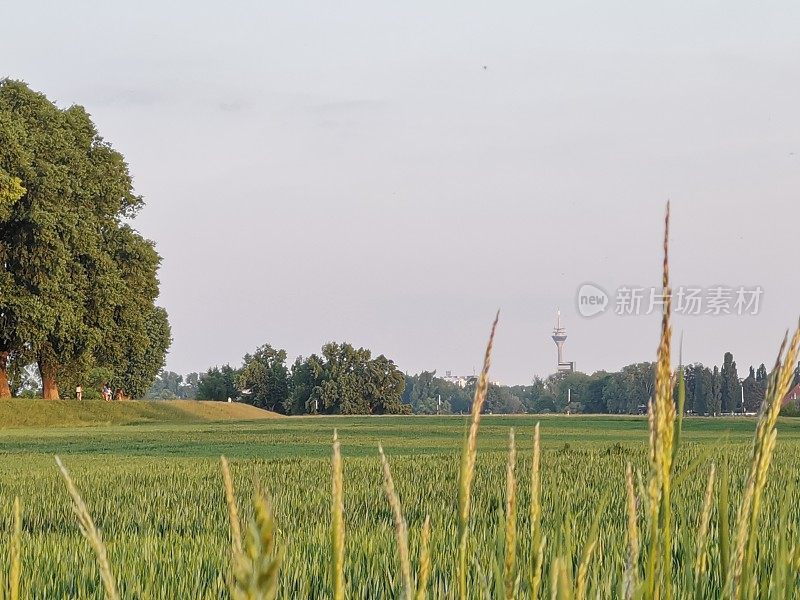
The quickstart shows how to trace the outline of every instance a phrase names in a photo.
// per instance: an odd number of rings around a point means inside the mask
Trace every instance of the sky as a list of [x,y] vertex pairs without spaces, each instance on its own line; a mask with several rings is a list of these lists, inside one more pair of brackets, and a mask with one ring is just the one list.
[[[244,354],[265,343],[285,349],[291,358],[316,352],[328,341],[347,341],[386,355],[407,373],[430,370],[468,374],[479,368],[491,320],[501,310],[491,376],[504,383],[522,384],[555,371],[556,349],[550,337],[558,307],[567,330],[566,357],[585,373],[655,359],[660,318],[653,314],[616,315],[622,288],[648,289],[659,282],[664,203],[672,201],[672,284],[697,290],[762,288],[758,307],[740,315],[676,315],[675,331],[683,336],[683,361],[721,364],[723,352],[732,351],[740,368],[773,361],[784,332],[800,315],[800,201],[800,3],[785,1],[599,2],[595,0],[552,2],[248,2],[86,1],[55,4],[35,0],[3,4],[0,75],[24,80],[62,107],[80,103],[90,112],[102,136],[124,154],[146,206],[133,224],[163,255],[160,302],[169,312],[174,339],[166,367],[183,374],[227,363],[239,365]],[[576,292],[589,282],[609,293],[607,311],[590,318],[581,317]]]

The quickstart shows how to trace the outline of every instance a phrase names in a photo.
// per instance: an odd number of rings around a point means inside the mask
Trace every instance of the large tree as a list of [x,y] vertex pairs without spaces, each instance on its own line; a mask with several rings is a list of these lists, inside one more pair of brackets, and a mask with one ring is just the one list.
[[114,376],[113,384],[139,396],[162,366],[169,341],[169,328],[164,311],[153,306],[158,293],[157,271],[160,259],[153,246],[126,224],[144,204],[141,197],[135,194],[125,158],[100,136],[87,112],[78,105],[63,110],[19,81],[1,80],[0,85],[0,184],[4,190],[0,204],[0,282],[4,289],[0,302],[0,351],[13,361],[38,363],[45,399],[59,398],[59,380],[78,381],[93,368],[108,368]]
[[286,351],[275,349],[269,344],[265,344],[257,349],[253,354],[247,354],[244,358],[244,364],[239,371],[236,380],[237,386],[241,392],[243,401],[258,407],[277,412],[288,412],[289,408],[288,400],[289,396],[289,371],[286,366]]
[[[14,315],[5,308],[5,303],[0,303],[0,398],[6,398],[11,396],[11,391],[8,372],[9,362],[14,351],[20,348],[21,343],[17,336],[13,319]],[[0,227],[12,214],[12,208],[26,192],[19,178],[10,176],[0,164]],[[9,290],[11,286],[11,279],[6,269],[1,269],[0,274],[0,293],[6,294],[5,290]],[[7,263],[6,246],[0,237],[0,265]],[[0,144],[7,143],[4,136],[3,116],[0,112]]]
[[373,359],[369,350],[362,348],[357,349],[347,343],[329,343],[322,347],[321,356],[313,354],[305,360],[305,367],[293,369],[299,380],[292,383],[293,390],[308,392],[306,399],[292,391],[292,407],[304,408],[304,412],[315,412],[333,414],[377,414],[410,412],[410,406],[402,403],[402,396],[405,385],[405,378],[394,362],[381,355]]

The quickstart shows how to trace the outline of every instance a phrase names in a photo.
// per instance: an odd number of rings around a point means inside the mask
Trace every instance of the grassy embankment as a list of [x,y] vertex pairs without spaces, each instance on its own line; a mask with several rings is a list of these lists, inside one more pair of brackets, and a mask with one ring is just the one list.
[[107,425],[126,425],[146,423],[191,423],[215,421],[254,420],[270,418],[278,415],[245,404],[178,400],[172,401],[121,401],[107,402],[100,400],[87,400],[79,402],[74,400],[50,401],[27,399],[0,400],[0,428],[30,428],[73,427]]

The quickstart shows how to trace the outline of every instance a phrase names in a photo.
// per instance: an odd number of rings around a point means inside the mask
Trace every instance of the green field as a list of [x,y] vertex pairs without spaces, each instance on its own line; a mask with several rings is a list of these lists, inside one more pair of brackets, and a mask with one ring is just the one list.
[[[280,545],[284,550],[280,598],[329,598],[330,453],[333,429],[338,429],[345,461],[346,575],[351,598],[395,597],[398,589],[394,529],[383,491],[377,445],[384,444],[409,524],[413,560],[424,515],[431,514],[433,564],[432,597],[452,597],[454,577],[458,458],[467,417],[314,417],[202,423],[194,419],[126,425],[0,429],[0,504],[4,539],[10,535],[12,499],[19,495],[23,506],[23,598],[103,598],[94,556],[81,535],[52,455],[59,454],[70,470],[105,538],[124,598],[225,598],[224,576],[229,554],[228,523],[219,467],[221,453],[230,458],[242,506],[247,506],[256,479],[273,499]],[[601,494],[610,492],[590,580],[591,597],[612,597],[619,591],[625,557],[624,471],[628,460],[643,470],[646,464],[647,422],[645,418],[585,417],[487,417],[482,420],[474,497],[473,530],[476,561],[471,570],[475,590],[492,585],[499,511],[504,501],[507,436],[511,426],[517,431],[520,531],[526,531],[531,442],[535,421],[541,420],[544,527],[548,534],[547,557],[564,548],[577,559]],[[675,553],[676,565],[693,561],[695,529],[710,461],[730,464],[732,505],[736,506],[747,467],[755,419],[686,419],[678,470],[700,455],[701,465],[674,490],[679,530]],[[779,443],[768,489],[763,529],[774,532],[784,491],[790,492],[789,520],[795,530],[800,518],[794,491],[800,472],[800,419],[779,422]],[[521,535],[519,556],[523,569],[531,554],[527,537]],[[676,568],[676,590],[684,584],[685,570]],[[545,577],[545,597],[549,597],[549,580]]]

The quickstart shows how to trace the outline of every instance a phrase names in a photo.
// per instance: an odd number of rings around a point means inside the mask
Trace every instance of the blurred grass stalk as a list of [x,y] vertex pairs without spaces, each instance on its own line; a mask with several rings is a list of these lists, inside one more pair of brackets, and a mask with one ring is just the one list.
[[224,456],[220,459],[230,523],[231,545],[231,568],[229,586],[232,600],[274,600],[278,592],[278,579],[281,563],[281,556],[276,548],[274,515],[270,503],[262,491],[256,487],[252,500],[253,513],[249,520],[244,539],[242,539],[241,527],[233,482],[228,462]]
[[477,435],[483,406],[485,401],[489,383],[488,376],[491,363],[491,356],[494,338],[499,317],[499,311],[492,326],[484,357],[483,366],[477,383],[471,411],[471,420],[468,435],[462,453],[459,475],[458,506],[458,539],[459,539],[457,564],[458,592],[460,600],[466,600],[468,595],[467,580],[467,559],[472,486],[474,479],[475,466],[477,454]]
[[345,532],[343,486],[343,470],[340,443],[338,437],[338,432],[334,429],[333,442],[332,465],[331,528],[331,550],[332,554],[331,567],[332,591],[334,600],[345,600],[344,560],[345,554]]
[[69,472],[63,464],[60,458],[56,456],[55,461],[65,481],[68,492],[73,502],[73,509],[78,519],[80,530],[96,555],[101,579],[105,592],[107,600],[120,600],[116,581],[112,571],[106,547],[86,505],[83,500]]

